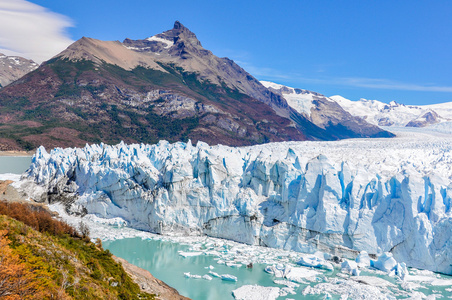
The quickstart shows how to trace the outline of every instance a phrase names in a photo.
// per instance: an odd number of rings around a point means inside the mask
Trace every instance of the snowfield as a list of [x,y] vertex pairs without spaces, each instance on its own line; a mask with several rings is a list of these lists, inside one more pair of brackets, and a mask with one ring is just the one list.
[[425,125],[430,125],[424,118],[425,114],[430,113],[437,114],[437,119],[431,121],[431,124],[439,122],[444,122],[452,120],[452,102],[428,105],[405,105],[397,103],[393,101],[388,104],[375,100],[371,100],[361,99],[357,101],[349,100],[341,96],[336,95],[329,98],[337,102],[344,109],[354,116],[360,117],[372,124],[383,126],[392,126],[403,127],[410,123],[410,121],[416,120],[426,122]]
[[[206,235],[234,240],[243,243],[308,253],[321,251],[353,259],[363,250],[371,256],[394,257],[395,261],[404,263],[408,266],[452,274],[452,250],[450,236],[452,229],[451,197],[452,159],[452,136],[438,132],[405,129],[396,132],[399,137],[391,139],[359,139],[330,142],[296,142],[276,143],[247,147],[208,146],[204,143],[193,144],[160,142],[155,145],[93,145],[80,149],[55,149],[48,153],[40,147],[33,158],[31,167],[23,177],[22,187],[34,200],[63,202],[71,213],[82,214],[89,213],[101,218],[119,218],[134,228],[170,235]],[[389,272],[401,270],[400,264],[391,265]]]

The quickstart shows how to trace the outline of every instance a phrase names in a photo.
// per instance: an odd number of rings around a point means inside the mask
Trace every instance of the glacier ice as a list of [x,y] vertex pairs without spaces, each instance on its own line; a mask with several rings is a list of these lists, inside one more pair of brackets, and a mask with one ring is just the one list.
[[221,279],[225,281],[228,281],[237,282],[237,277],[229,274],[224,274],[220,275]]
[[358,264],[354,261],[348,260],[344,260],[346,261],[342,262],[341,267],[342,271],[349,274],[353,276],[359,276],[360,272],[358,268]]
[[356,261],[356,262],[360,268],[366,267],[370,267],[370,260],[371,260],[367,252],[365,251],[361,251],[361,253],[357,256]]
[[310,267],[323,269],[328,270],[334,270],[334,269],[333,265],[329,262],[325,261],[326,260],[315,255],[306,255],[308,256],[303,256],[298,262],[299,265]]
[[209,281],[213,279],[212,277],[206,274],[202,276],[203,279],[208,280],[209,280]]
[[276,287],[266,287],[255,285],[245,285],[233,291],[233,295],[235,299],[242,300],[266,300],[277,299],[280,295],[280,289]]
[[393,270],[397,265],[397,261],[394,259],[392,254],[386,251],[383,255],[379,256],[378,260],[375,261],[373,260],[370,261],[370,265],[375,268],[381,270],[385,272],[389,272]]
[[[302,293],[304,296],[311,295],[320,295],[336,294],[341,295],[341,299],[377,299],[394,300],[397,298],[389,294],[387,287],[379,287],[365,284],[361,284],[355,280],[351,279],[346,280],[339,278],[332,278],[326,282],[320,283],[314,286],[308,286],[304,289]],[[332,299],[331,295],[327,299]]]
[[309,281],[315,281],[317,276],[321,274],[320,273],[311,269],[307,268],[299,267],[293,267],[289,265],[279,264],[272,265],[266,266],[264,270],[268,273],[273,275],[278,278],[284,278],[290,281],[298,283],[306,283],[305,279]]
[[451,217],[452,139],[444,136],[439,138],[417,132],[415,136],[405,132],[403,137],[389,140],[378,139],[331,142],[288,142],[237,148],[217,145],[160,142],[154,145],[88,145],[83,148],[54,149],[49,153],[42,147],[37,150],[29,170],[24,175],[22,188],[29,191],[30,197],[38,201],[64,202],[68,211],[81,215],[88,213],[103,218],[120,218],[131,227],[163,234],[197,235],[204,234],[248,244],[312,253],[318,250],[353,259],[362,251],[377,256],[389,251],[398,262],[405,262],[408,266],[452,274]]

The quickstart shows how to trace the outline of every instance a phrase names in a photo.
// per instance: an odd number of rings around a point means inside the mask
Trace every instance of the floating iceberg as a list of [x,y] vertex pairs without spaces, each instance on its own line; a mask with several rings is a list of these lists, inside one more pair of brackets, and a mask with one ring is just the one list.
[[365,267],[370,267],[371,262],[370,262],[371,260],[367,252],[365,251],[363,251],[357,256],[356,260],[355,260],[358,265],[358,267],[362,268]]
[[224,274],[220,275],[221,279],[225,281],[230,281],[237,282],[237,277],[229,274]]
[[437,138],[427,135],[411,137],[406,138],[328,142],[288,142],[237,148],[219,145],[212,147],[200,142],[195,146],[190,143],[170,143],[162,141],[155,145],[93,145],[82,148],[54,149],[49,153],[42,147],[37,150],[29,170],[23,177],[22,187],[34,200],[65,203],[67,210],[77,215],[93,214],[101,218],[120,218],[133,228],[164,234],[181,235],[206,235],[234,240],[243,243],[313,253],[318,250],[351,259],[363,250],[375,255],[390,251],[396,260],[409,266],[451,274],[452,243],[449,237],[452,230],[451,198],[452,194],[452,139],[445,137]]
[[203,279],[208,280],[209,280],[209,281],[213,279],[212,277],[206,274],[202,276]]
[[392,254],[388,252],[385,252],[385,253],[377,258],[379,259],[375,261],[373,260],[370,261],[372,267],[373,267],[380,270],[385,272],[389,272],[393,270],[397,265],[397,261],[394,259]]
[[303,256],[298,262],[298,264],[304,266],[311,267],[328,270],[334,270],[334,268],[332,264],[326,261],[326,260],[315,255],[306,255],[308,256]]
[[185,257],[189,257],[198,256],[203,254],[203,252],[194,252],[178,251],[179,255]]
[[245,285],[233,291],[233,295],[235,299],[240,300],[272,300],[277,299],[280,295],[280,289],[277,287],[266,287],[255,285]]
[[[293,267],[289,265],[276,264],[278,265],[267,266],[264,270],[268,273],[272,274],[278,278],[284,278],[291,281],[298,283],[306,283],[304,279],[311,281],[315,281],[317,276],[321,274],[314,270],[306,268],[300,267]],[[288,286],[291,287],[293,286]]]
[[217,273],[212,271],[209,271],[209,274],[213,276],[214,277],[219,278],[222,276]]
[[[304,289],[302,293],[304,296],[309,295],[330,295],[330,298],[325,299],[332,299],[331,294],[341,295],[341,299],[369,299],[394,300],[397,298],[389,294],[386,286],[380,287],[375,286],[366,284],[361,284],[355,280],[350,279],[346,280],[341,279],[337,278],[333,278],[327,282],[318,284],[314,286],[308,286]],[[357,278],[356,276],[351,278]]]
[[359,276],[360,272],[358,268],[358,264],[354,261],[346,260],[341,264],[341,267],[342,271],[347,273],[353,276]]
[[204,277],[200,275],[192,274],[189,272],[185,272],[184,275],[187,278],[191,278],[200,279],[202,278],[207,279],[205,278]]

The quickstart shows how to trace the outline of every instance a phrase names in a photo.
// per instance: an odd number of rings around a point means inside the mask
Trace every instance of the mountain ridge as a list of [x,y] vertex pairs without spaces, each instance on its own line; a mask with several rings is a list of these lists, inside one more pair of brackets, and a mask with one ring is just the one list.
[[35,70],[0,91],[0,149],[6,150],[35,148],[41,145],[48,147],[82,146],[86,143],[117,143],[121,140],[128,142],[154,143],[164,138],[171,142],[191,140],[195,142],[201,140],[211,144],[221,143],[233,146],[250,145],[268,142],[300,140],[331,140],[353,137],[391,135],[380,129],[374,132],[347,128],[337,124],[333,126],[319,126],[291,107],[281,95],[270,90],[230,59],[216,57],[211,51],[204,49],[194,33],[177,21],[172,29],[142,40],[104,41],[83,37]]
[[383,126],[412,127],[424,127],[440,123],[447,122],[452,120],[452,102],[448,102],[436,104],[424,105],[406,105],[391,101],[389,104],[374,100],[361,99],[357,101],[350,100],[338,95],[329,97],[335,101],[354,116],[362,118],[372,124]]
[[6,86],[12,82],[20,78],[26,74],[32,71],[38,67],[38,64],[31,60],[22,57],[16,56],[8,56],[0,53],[0,88]]
[[286,86],[266,81],[261,81],[262,84],[270,90],[283,96],[290,106],[300,114],[304,115],[307,119],[317,126],[330,132],[334,132],[339,138],[356,137],[392,137],[392,134],[381,130],[378,126],[368,123],[362,118],[351,115],[348,111],[344,109],[335,101],[319,93],[301,89]]

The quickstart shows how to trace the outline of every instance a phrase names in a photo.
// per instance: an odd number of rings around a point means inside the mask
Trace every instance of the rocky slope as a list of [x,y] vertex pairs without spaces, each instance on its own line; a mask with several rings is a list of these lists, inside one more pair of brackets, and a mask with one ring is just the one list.
[[204,234],[250,244],[308,252],[319,250],[341,256],[352,257],[364,250],[373,255],[391,252],[398,261],[414,267],[452,274],[450,263],[451,251],[449,233],[452,229],[451,192],[452,141],[449,136],[434,136],[419,133],[393,139],[366,139],[329,142],[278,143],[248,147],[234,148],[219,145],[212,147],[202,143],[196,145],[162,142],[153,146],[120,144],[116,146],[94,145],[79,149],[55,149],[49,154],[42,148],[38,149],[22,189],[30,191],[33,200],[65,203],[69,212],[79,214],[91,213],[104,218],[121,217],[132,227],[164,234]]
[[147,293],[151,294],[156,295],[158,300],[190,300],[190,299],[179,294],[177,290],[169,286],[162,281],[156,278],[148,271],[131,264],[125,260],[119,257],[113,256],[112,257],[114,260],[122,265],[124,269],[127,273],[132,279],[136,283],[140,286],[141,290]]
[[[147,271],[131,264],[125,260],[110,254],[107,250],[104,254],[111,264],[110,258],[121,265],[124,270],[120,269],[120,271],[125,271],[128,275],[139,288],[143,294],[141,299],[146,299],[146,295],[151,299],[174,300],[189,300],[189,298],[180,295],[177,290],[169,286],[162,281],[156,278]],[[42,210],[51,214],[46,205],[38,204],[23,200],[23,195],[12,185],[13,181],[9,180],[0,180],[0,220],[4,220],[2,214],[8,215],[8,211],[2,210],[2,205],[7,204],[10,208],[11,212],[15,213],[17,219],[17,211],[14,210],[14,204],[21,211],[27,213],[35,214],[36,211]],[[94,256],[103,251],[101,248],[97,247],[94,252]],[[85,243],[76,238],[72,243]],[[87,295],[71,295],[76,299]],[[9,225],[8,228],[14,228],[17,223],[10,223],[14,226]],[[47,245],[43,243],[38,246],[44,249]],[[53,219],[55,223],[59,223],[60,221]],[[49,237],[38,239],[39,240],[45,240]],[[51,235],[57,235],[54,231]],[[56,238],[57,242],[60,242],[57,236]],[[76,256],[77,252],[71,254]],[[137,291],[136,286],[132,287]],[[0,225],[0,230],[4,227]],[[28,211],[31,207],[32,212]],[[80,246],[79,250],[84,248]],[[48,249],[49,252],[54,249]],[[19,224],[26,227],[26,225]],[[58,261],[59,257],[55,259]],[[122,272],[120,275],[124,276]],[[53,218],[55,216],[53,212]]]
[[5,86],[14,81],[20,78],[26,74],[38,68],[38,64],[30,60],[21,57],[15,56],[7,56],[0,53],[0,88]]
[[30,203],[12,203],[0,202],[0,259],[1,263],[0,274],[1,281],[0,290],[0,298],[5,299],[21,299],[25,300],[42,299],[156,299],[155,295],[140,291],[140,287],[130,278],[120,264],[114,261],[110,252],[89,241],[89,239],[78,234],[75,229],[60,221],[53,219],[49,213],[41,207]]
[[[81,146],[88,142],[116,143],[120,141],[154,143],[161,139],[172,141],[201,140],[210,144],[249,145],[274,141],[305,140],[309,139],[330,140],[357,135],[352,131],[330,130],[333,126],[318,126],[290,106],[282,96],[269,90],[230,59],[217,57],[203,47],[194,34],[177,21],[172,29],[146,39],[108,42],[87,38],[80,39],[54,58],[44,63],[36,70],[0,91],[0,149],[33,148],[43,144],[47,147],[66,146]],[[383,130],[371,132],[367,136],[386,135]]]

